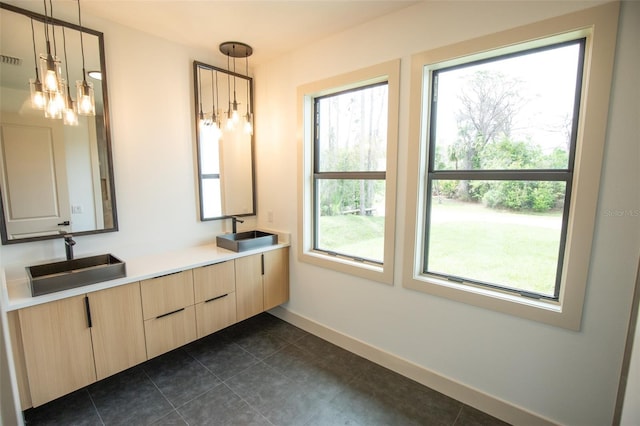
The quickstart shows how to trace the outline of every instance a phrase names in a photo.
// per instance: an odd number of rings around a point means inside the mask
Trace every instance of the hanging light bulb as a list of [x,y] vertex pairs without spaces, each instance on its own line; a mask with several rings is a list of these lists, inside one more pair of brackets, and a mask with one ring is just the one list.
[[43,90],[43,86],[40,80],[39,76],[38,63],[35,44],[35,35],[33,23],[33,19],[31,17],[31,27],[33,47],[34,58],[35,74],[36,75],[35,79],[29,79],[30,90],[30,94],[31,104],[34,109],[43,110],[46,105],[46,99]]
[[[229,108],[227,111],[227,129],[232,130],[234,129],[236,124],[240,121],[240,115],[238,109],[238,104],[236,96],[236,58],[243,57],[247,58],[251,55],[253,50],[249,45],[238,42],[224,42],[219,47],[220,51],[228,57],[228,64],[227,68],[228,72],[228,84]],[[229,77],[231,73],[230,64],[230,58],[233,57],[233,100],[231,100],[230,87],[231,83]],[[252,117],[248,108],[246,117],[252,122]],[[245,122],[245,132],[248,128]],[[248,58],[247,60],[247,71],[248,69]]]
[[[67,84],[65,93],[63,113],[63,123],[66,125],[75,126],[79,124],[79,122],[75,103],[72,98],[70,93],[70,89]],[[65,60],[65,67],[67,80],[69,80],[68,61],[67,57],[66,42],[66,37],[64,27],[62,28],[63,40],[63,48]]]
[[[253,133],[253,118],[252,114],[250,110],[250,86],[249,79],[247,78],[246,98],[247,100],[246,105],[246,109],[244,129],[245,133],[252,135]],[[246,76],[248,77],[249,73],[248,70],[248,58],[249,54],[248,53],[245,55],[246,65]]]
[[216,106],[217,80],[217,71],[211,70],[211,88],[212,104],[211,123],[212,129],[212,133],[214,140],[219,141],[221,137],[221,131],[219,125],[219,121]]
[[85,60],[83,42],[83,32],[81,20],[80,0],[77,0],[78,6],[78,18],[80,30],[80,36],[82,60],[82,74],[83,80],[76,81],[78,105],[78,114],[90,116],[95,116],[95,103],[93,83],[87,82],[86,77]]
[[[45,18],[44,26],[45,26],[46,54],[40,54],[40,64],[41,80],[43,84],[44,91],[53,94],[60,91],[60,81],[62,80],[61,71],[61,62],[55,55],[51,53],[51,47],[49,33],[48,14],[46,0],[44,0]],[[55,45],[55,25],[52,29],[54,40],[54,47]],[[53,17],[53,11],[51,6],[51,14]]]
[[203,112],[202,103],[202,86],[201,71],[199,67],[198,68],[198,77],[199,107],[199,126],[201,131],[204,131],[206,126],[208,125],[205,116]]

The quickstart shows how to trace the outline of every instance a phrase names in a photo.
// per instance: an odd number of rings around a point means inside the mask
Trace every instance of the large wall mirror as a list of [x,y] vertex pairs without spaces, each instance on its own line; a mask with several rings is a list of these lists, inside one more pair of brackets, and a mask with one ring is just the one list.
[[62,119],[46,118],[43,111],[31,106],[29,80],[36,77],[35,55],[46,54],[46,36],[50,41],[51,49],[61,61],[62,77],[71,82],[71,93],[76,102],[75,85],[77,80],[82,80],[83,68],[80,26],[49,17],[45,25],[45,16],[0,2],[0,52],[2,59],[0,66],[0,182],[2,209],[2,243],[7,244],[55,238],[67,233],[78,235],[117,231],[117,219],[111,150],[103,33],[82,27],[82,40],[87,81],[93,84],[95,99],[95,116],[79,116],[78,124],[73,126],[64,124]]
[[[200,206],[200,220],[220,219],[231,216],[255,215],[253,136],[252,127],[247,126],[247,114],[251,114],[253,84],[250,77],[194,61],[194,81],[198,162],[198,173]],[[232,116],[234,102],[237,107],[237,120],[234,124]]]

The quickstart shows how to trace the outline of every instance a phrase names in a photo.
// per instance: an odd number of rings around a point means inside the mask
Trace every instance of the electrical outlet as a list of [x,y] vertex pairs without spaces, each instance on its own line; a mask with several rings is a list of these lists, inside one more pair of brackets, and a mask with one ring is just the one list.
[[81,205],[72,205],[71,208],[71,213],[74,214],[81,214],[83,213],[83,209]]

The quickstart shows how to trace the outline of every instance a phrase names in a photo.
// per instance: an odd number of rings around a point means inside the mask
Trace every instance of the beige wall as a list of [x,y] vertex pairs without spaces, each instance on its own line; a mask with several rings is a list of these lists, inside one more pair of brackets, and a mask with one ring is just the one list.
[[[638,76],[628,74],[639,67],[634,41],[638,39],[633,20],[623,19],[611,107],[612,121],[608,133],[590,272],[581,332],[573,332],[408,290],[401,286],[399,266],[393,287],[337,273],[292,259],[290,311],[414,363],[433,372],[556,422],[577,425],[608,425],[612,420],[635,270],[640,249],[640,217],[616,217],[607,213],[615,209],[640,209],[637,124]],[[258,141],[258,208],[260,222],[266,222],[268,210],[273,212],[275,226],[295,229],[297,205],[296,89],[299,85],[401,57],[401,83],[396,244],[396,264],[411,253],[403,253],[405,189],[408,140],[409,59],[412,54],[596,5],[578,2],[424,2],[305,47],[256,69],[256,117]],[[638,8],[627,3],[621,13],[638,15]],[[279,188],[280,196],[269,194],[268,188]],[[299,236],[293,235],[294,254]],[[276,161],[280,168],[267,167]]]

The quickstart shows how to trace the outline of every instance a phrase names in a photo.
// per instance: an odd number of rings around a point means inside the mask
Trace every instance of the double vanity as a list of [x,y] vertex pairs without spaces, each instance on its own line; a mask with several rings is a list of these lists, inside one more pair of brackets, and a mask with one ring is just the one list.
[[[275,235],[252,230],[252,235],[228,234],[218,239],[218,243],[166,253],[127,259],[124,277],[32,296],[27,271],[24,279],[2,283],[2,308],[7,316],[18,390],[22,409],[38,406],[71,392],[281,304],[289,299],[289,243],[287,234]],[[57,271],[63,275],[73,276],[73,271]],[[45,271],[52,271],[50,264],[42,266]]]

